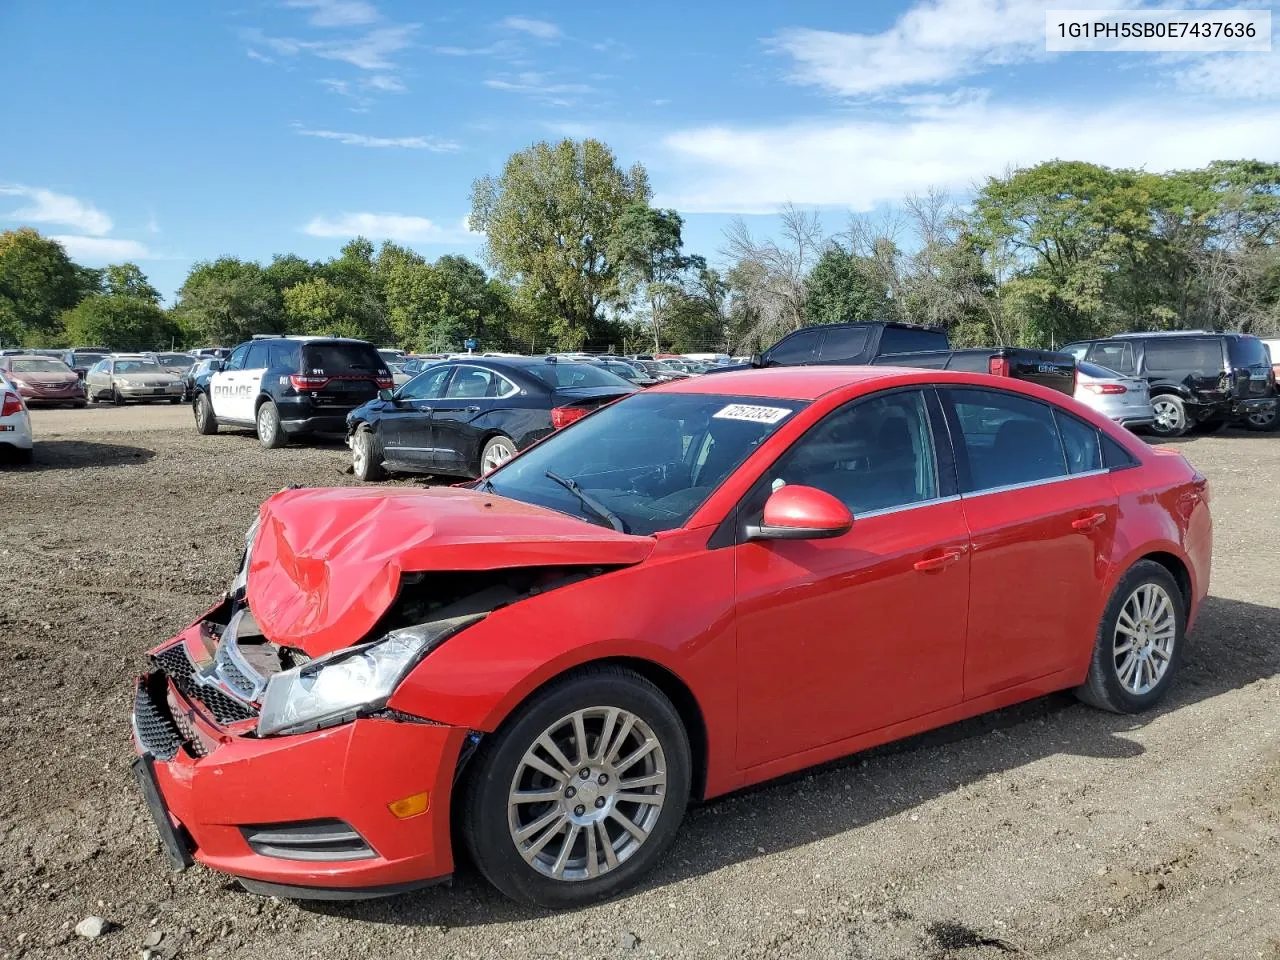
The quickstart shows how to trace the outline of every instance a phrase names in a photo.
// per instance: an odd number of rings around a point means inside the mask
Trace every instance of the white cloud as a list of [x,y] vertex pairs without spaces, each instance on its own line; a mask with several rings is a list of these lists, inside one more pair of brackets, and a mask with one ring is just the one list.
[[878,34],[846,33],[804,28],[785,29],[770,40],[771,47],[792,57],[796,61],[790,78],[797,82],[815,85],[842,96],[867,96],[917,85],[930,85],[978,72],[990,66],[1045,56],[1045,10],[1059,7],[1120,9],[1140,5],[1140,0],[1005,0],[921,0],[899,17],[892,27]]
[[1178,85],[1184,89],[1227,99],[1234,98],[1276,99],[1280,92],[1280,57],[1274,53],[1246,53],[1207,55],[1200,56],[1177,77]]
[[569,106],[574,102],[574,98],[594,92],[594,88],[583,83],[556,81],[547,74],[530,71],[526,71],[512,75],[505,75],[485,80],[484,85],[489,88],[505,92],[525,95],[546,104],[556,106]]
[[301,229],[310,236],[346,238],[364,236],[377,240],[384,239],[401,242],[440,243],[458,243],[475,242],[476,236],[467,229],[443,228],[427,218],[395,213],[346,212],[334,218],[316,216]]
[[375,75],[364,82],[363,86],[384,92],[405,92],[407,88],[399,78],[391,75]]
[[977,99],[957,106],[916,106],[894,121],[880,118],[816,120],[770,127],[702,127],[674,133],[664,140],[665,157],[650,165],[672,188],[655,202],[690,212],[771,212],[784,203],[865,210],[935,186],[963,192],[1012,165],[1030,165],[1054,157],[1157,170],[1198,167],[1221,157],[1273,156],[1280,139],[1280,106],[1203,104],[1169,100],[1113,103],[1109,105],[998,107]]
[[558,26],[547,21],[519,16],[509,16],[500,21],[500,26],[506,29],[527,34],[539,40],[549,41],[558,39],[562,32]]
[[97,236],[54,235],[49,238],[61,243],[70,257],[75,260],[91,262],[117,262],[125,260],[137,260],[156,259],[147,247],[138,241]]
[[317,27],[337,27],[363,25],[380,19],[380,15],[373,5],[363,0],[285,0],[285,6],[312,10],[307,22]]
[[272,58],[263,54],[251,47],[250,47],[245,50],[247,56],[251,59],[268,64],[274,64],[275,60]]
[[300,135],[336,141],[345,144],[373,148],[393,148],[420,149],[436,152],[452,152],[458,150],[459,146],[456,142],[423,136],[399,137],[379,137],[347,132],[299,128],[296,132]]
[[359,37],[338,41],[305,41],[290,37],[269,36],[257,28],[243,30],[241,36],[252,48],[264,47],[281,56],[291,57],[303,52],[325,59],[345,62],[364,70],[385,72],[395,68],[390,56],[413,45],[412,37],[418,28],[418,24],[403,24],[373,29]]
[[112,219],[92,205],[69,195],[59,193],[43,188],[35,188],[16,184],[6,185],[0,184],[0,196],[12,196],[25,198],[29,203],[7,213],[0,213],[0,219],[33,223],[48,223],[64,225],[97,236],[108,233],[112,227]]

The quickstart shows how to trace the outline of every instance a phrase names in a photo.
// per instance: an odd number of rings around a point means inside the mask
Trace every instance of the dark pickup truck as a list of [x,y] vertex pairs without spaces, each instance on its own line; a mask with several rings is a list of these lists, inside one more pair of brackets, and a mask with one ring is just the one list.
[[762,354],[754,356],[748,365],[714,367],[714,372],[755,367],[817,365],[887,365],[986,373],[1033,382],[1068,395],[1074,394],[1076,382],[1076,360],[1068,354],[1030,349],[1005,347],[987,347],[952,350],[947,334],[940,329],[893,322],[861,322],[804,327],[784,337]]

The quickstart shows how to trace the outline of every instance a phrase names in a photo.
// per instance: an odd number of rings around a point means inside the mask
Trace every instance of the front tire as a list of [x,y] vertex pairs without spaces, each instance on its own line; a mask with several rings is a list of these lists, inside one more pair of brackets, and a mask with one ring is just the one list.
[[354,435],[352,441],[352,457],[353,473],[357,479],[366,482],[375,482],[385,479],[387,475],[382,463],[382,451],[381,444],[371,429],[359,429]]
[[602,665],[584,668],[541,689],[482,744],[462,798],[462,834],[476,866],[495,887],[514,900],[551,909],[575,906],[607,898],[636,882],[660,858],[674,838],[687,804],[691,779],[691,756],[686,731],[671,701],[651,682],[628,669]]
[[112,403],[116,406],[123,406],[125,403],[125,399],[118,389],[114,387],[112,389]]
[[1191,427],[1185,404],[1179,396],[1167,394],[1161,394],[1152,399],[1154,418],[1151,428],[1156,435],[1167,438],[1181,437]]
[[280,423],[279,412],[274,402],[267,400],[260,404],[257,411],[256,420],[257,434],[262,447],[268,449],[277,449],[284,446],[287,441],[287,437]]
[[197,432],[202,435],[212,435],[217,433],[218,429],[216,418],[207,394],[201,393],[196,396],[193,408]]
[[1087,680],[1076,691],[1078,697],[1092,706],[1117,713],[1137,713],[1150,708],[1165,696],[1180,665],[1185,638],[1186,618],[1185,600],[1176,581],[1165,567],[1153,561],[1143,560],[1134,565],[1120,581],[1108,603],[1099,626]]

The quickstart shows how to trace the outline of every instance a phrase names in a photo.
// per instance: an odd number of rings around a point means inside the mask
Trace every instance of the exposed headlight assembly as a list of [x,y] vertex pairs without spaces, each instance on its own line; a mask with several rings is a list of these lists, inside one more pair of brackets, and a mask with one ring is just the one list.
[[244,590],[247,584],[247,575],[253,546],[259,526],[259,518],[255,519],[245,535],[245,546],[241,566],[230,588],[230,592],[233,597]]
[[257,730],[259,737],[303,733],[348,722],[359,716],[382,709],[403,678],[432,650],[449,637],[487,616],[482,612],[395,630],[376,641],[337,652],[272,676],[263,695]]

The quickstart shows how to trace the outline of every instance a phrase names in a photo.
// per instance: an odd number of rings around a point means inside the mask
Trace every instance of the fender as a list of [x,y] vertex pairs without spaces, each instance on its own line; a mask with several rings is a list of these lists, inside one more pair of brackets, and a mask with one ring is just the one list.
[[[441,723],[487,732],[496,731],[518,706],[548,681],[579,666],[613,657],[639,660],[659,666],[683,684],[697,704],[707,736],[707,793],[721,792],[734,779],[737,698],[736,637],[732,598],[734,569],[731,550],[666,555],[660,544],[648,560],[502,607],[431,652],[400,685],[387,706]],[[655,597],[671,597],[672,603],[654,602]]]

